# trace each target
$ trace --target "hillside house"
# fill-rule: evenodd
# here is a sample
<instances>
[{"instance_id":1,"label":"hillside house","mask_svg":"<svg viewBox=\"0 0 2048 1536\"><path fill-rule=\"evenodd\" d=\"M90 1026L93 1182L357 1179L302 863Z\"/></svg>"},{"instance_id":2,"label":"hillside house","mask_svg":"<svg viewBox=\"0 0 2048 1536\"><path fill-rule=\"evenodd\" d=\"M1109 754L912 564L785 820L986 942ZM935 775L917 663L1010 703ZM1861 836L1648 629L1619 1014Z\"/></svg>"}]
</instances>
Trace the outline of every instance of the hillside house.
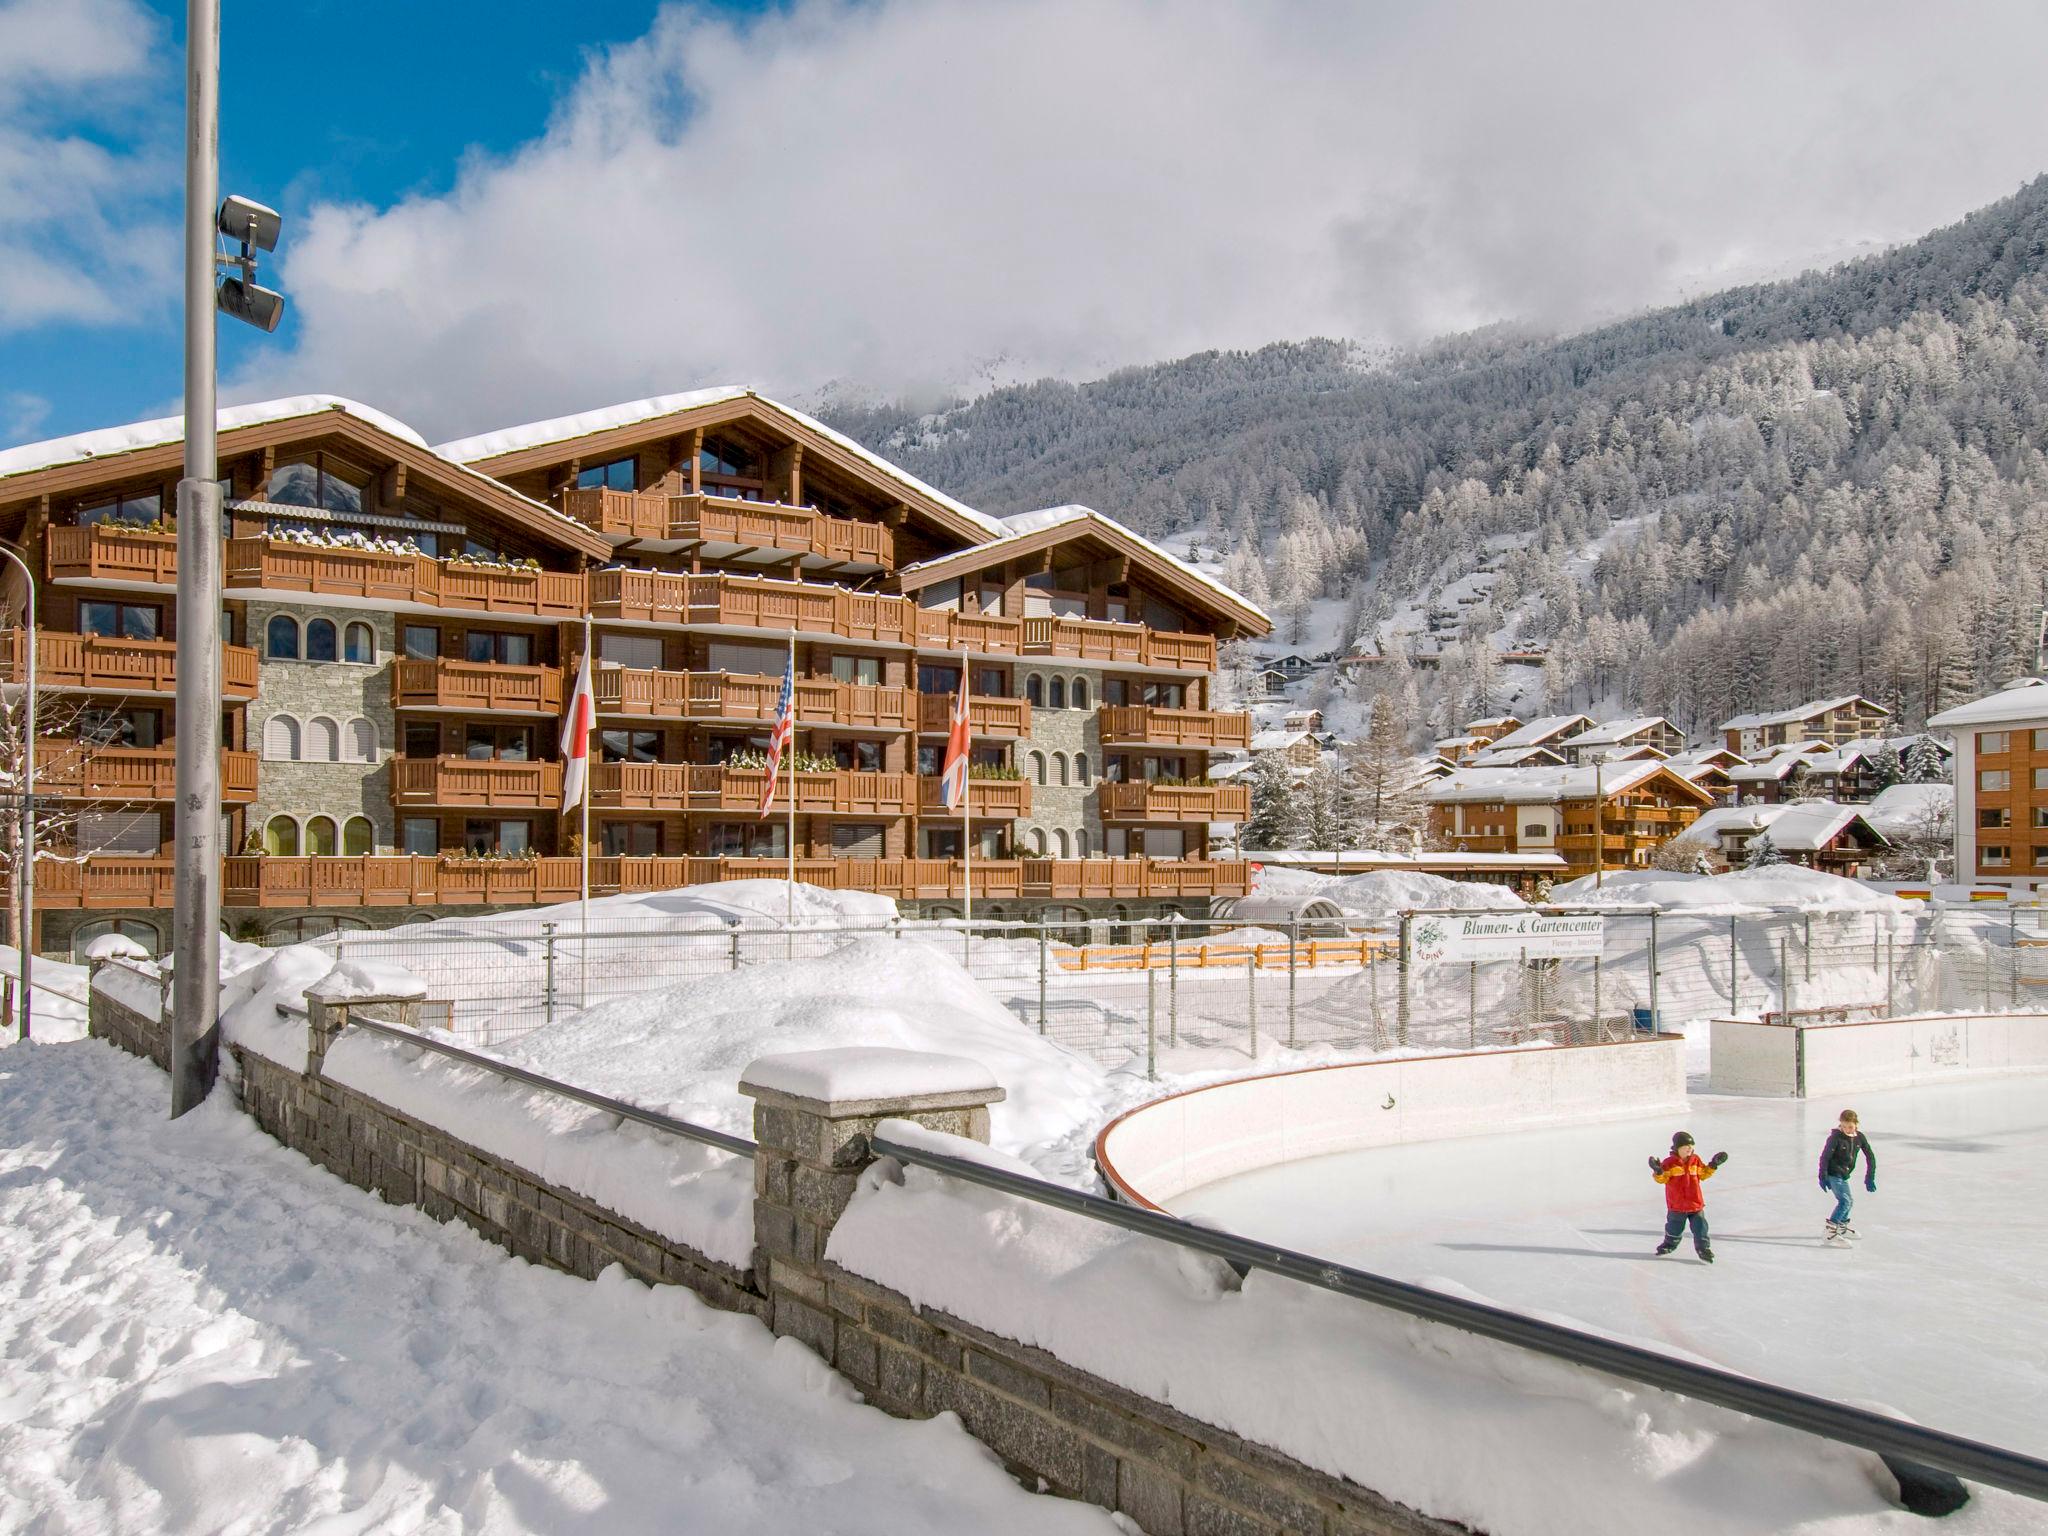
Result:
<instances>
[{"instance_id":1,"label":"hillside house","mask_svg":"<svg viewBox=\"0 0 2048 1536\"><path fill-rule=\"evenodd\" d=\"M1685 748L1684 732L1664 717L1635 717L1594 724L1553 744L1572 763L1583 764L1598 759L1623 760L1631 756L1645 755L1642 749L1652 749L1658 757L1667 757Z\"/></svg>"},{"instance_id":2,"label":"hillside house","mask_svg":"<svg viewBox=\"0 0 2048 1536\"><path fill-rule=\"evenodd\" d=\"M1727 747L1752 759L1769 748L1797 741L1813 741L1828 747L1881 735L1892 718L1890 710L1861 696L1842 696L1812 701L1782 711L1741 714L1724 721L1720 726Z\"/></svg>"},{"instance_id":3,"label":"hillside house","mask_svg":"<svg viewBox=\"0 0 2048 1536\"><path fill-rule=\"evenodd\" d=\"M1745 863L1755 839L1766 834L1784 861L1852 878L1859 876L1869 860L1891 848L1890 842L1867 820L1862 807L1823 800L1811 800L1788 804L1721 807L1708 811L1678 836L1680 840L1713 847L1736 866Z\"/></svg>"},{"instance_id":4,"label":"hillside house","mask_svg":"<svg viewBox=\"0 0 2048 1536\"><path fill-rule=\"evenodd\" d=\"M1928 725L1952 732L1954 748L1956 880L2005 886L2014 891L2038 891L2048 883L2048 682L2030 676L1999 692L1932 716Z\"/></svg>"},{"instance_id":5,"label":"hillside house","mask_svg":"<svg viewBox=\"0 0 2048 1536\"><path fill-rule=\"evenodd\" d=\"M1656 761L1623 764L1521 769L1465 769L1449 774L1427 788L1432 833L1452 848L1475 852L1557 852L1565 861L1568 873L1578 875L1600 868L1646 868L1653 852L1712 805L1710 793Z\"/></svg>"}]
</instances>

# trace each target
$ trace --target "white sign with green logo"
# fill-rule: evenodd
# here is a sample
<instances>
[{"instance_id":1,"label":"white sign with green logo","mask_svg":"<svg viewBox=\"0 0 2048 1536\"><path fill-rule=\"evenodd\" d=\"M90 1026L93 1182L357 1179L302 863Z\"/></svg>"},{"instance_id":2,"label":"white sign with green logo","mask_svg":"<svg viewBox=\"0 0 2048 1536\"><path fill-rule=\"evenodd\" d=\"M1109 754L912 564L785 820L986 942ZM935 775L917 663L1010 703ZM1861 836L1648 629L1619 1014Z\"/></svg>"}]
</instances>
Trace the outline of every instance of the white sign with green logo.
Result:
<instances>
[{"instance_id":1,"label":"white sign with green logo","mask_svg":"<svg viewBox=\"0 0 2048 1536\"><path fill-rule=\"evenodd\" d=\"M1603 939L1603 917L1597 914L1559 914L1536 911L1485 911L1468 913L1422 915L1413 919L1410 934L1410 959L1421 962L1461 962L1515 958L1547 958L1601 955Z\"/></svg>"}]
</instances>

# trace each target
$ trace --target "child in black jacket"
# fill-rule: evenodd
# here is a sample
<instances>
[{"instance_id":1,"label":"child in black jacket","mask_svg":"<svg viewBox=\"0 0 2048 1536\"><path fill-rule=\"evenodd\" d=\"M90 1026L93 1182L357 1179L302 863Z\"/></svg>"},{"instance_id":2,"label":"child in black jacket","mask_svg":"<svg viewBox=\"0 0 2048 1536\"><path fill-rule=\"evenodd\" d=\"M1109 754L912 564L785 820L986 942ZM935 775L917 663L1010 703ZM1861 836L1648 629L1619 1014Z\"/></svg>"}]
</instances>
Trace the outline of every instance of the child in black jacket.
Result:
<instances>
[{"instance_id":1,"label":"child in black jacket","mask_svg":"<svg viewBox=\"0 0 2048 1536\"><path fill-rule=\"evenodd\" d=\"M1835 1196L1836 1204L1825 1224L1825 1239L1831 1243L1855 1238L1859 1235L1849 1222L1853 1201L1850 1185L1859 1153L1867 1160L1865 1191L1874 1193L1876 1165L1874 1149L1861 1131L1857 1112L1844 1109L1835 1129L1830 1132L1821 1153L1818 1170L1820 1187Z\"/></svg>"}]
</instances>

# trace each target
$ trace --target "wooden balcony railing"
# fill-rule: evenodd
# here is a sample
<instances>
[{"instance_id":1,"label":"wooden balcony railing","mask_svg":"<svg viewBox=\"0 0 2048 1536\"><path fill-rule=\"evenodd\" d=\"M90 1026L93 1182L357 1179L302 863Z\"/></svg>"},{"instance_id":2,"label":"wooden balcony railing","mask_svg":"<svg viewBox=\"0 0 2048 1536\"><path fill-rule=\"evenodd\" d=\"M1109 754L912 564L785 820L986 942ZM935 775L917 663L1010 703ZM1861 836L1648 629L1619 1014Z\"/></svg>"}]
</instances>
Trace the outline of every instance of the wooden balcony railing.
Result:
<instances>
[{"instance_id":1,"label":"wooden balcony railing","mask_svg":"<svg viewBox=\"0 0 2048 1536\"><path fill-rule=\"evenodd\" d=\"M662 491L624 491L605 488L575 489L564 490L559 499L560 510L600 534L629 539L663 539L668 537L670 497Z\"/></svg>"},{"instance_id":2,"label":"wooden balcony railing","mask_svg":"<svg viewBox=\"0 0 2048 1536\"><path fill-rule=\"evenodd\" d=\"M397 708L545 714L560 715L564 708L564 680L561 668L471 662L447 659L425 660L401 659L394 664L392 676L393 705Z\"/></svg>"},{"instance_id":3,"label":"wooden balcony railing","mask_svg":"<svg viewBox=\"0 0 2048 1536\"><path fill-rule=\"evenodd\" d=\"M1026 699L969 696L969 717L972 734L978 737L1021 737L1029 734L1031 727L1031 706ZM921 732L943 734L949 730L954 698L952 694L919 695L918 728Z\"/></svg>"},{"instance_id":4,"label":"wooden balcony railing","mask_svg":"<svg viewBox=\"0 0 2048 1536\"><path fill-rule=\"evenodd\" d=\"M929 651L954 651L981 654L1019 656L1024 650L1024 620L997 615L964 614L948 610L919 609L916 622L918 648Z\"/></svg>"},{"instance_id":5,"label":"wooden balcony railing","mask_svg":"<svg viewBox=\"0 0 2048 1536\"><path fill-rule=\"evenodd\" d=\"M1245 821L1250 816L1250 788L1243 785L1170 785L1141 780L1129 782L1103 782L1100 787L1100 815L1104 821L1129 821L1185 823Z\"/></svg>"},{"instance_id":6,"label":"wooden balcony railing","mask_svg":"<svg viewBox=\"0 0 2048 1536\"><path fill-rule=\"evenodd\" d=\"M882 772L838 771L779 774L775 794L775 808L786 807L793 778L798 812L809 814L894 817L910 814L917 806L916 780L914 775ZM761 771L733 770L714 766L634 765L639 766L664 766L687 775L689 808L695 811L756 814L767 778Z\"/></svg>"},{"instance_id":7,"label":"wooden balcony railing","mask_svg":"<svg viewBox=\"0 0 2048 1536\"><path fill-rule=\"evenodd\" d=\"M779 698L780 678L749 674L693 673L599 667L592 685L599 714L710 720L772 721ZM910 728L917 695L905 689L826 679L799 679L796 686L796 709L799 725L836 725L896 732Z\"/></svg>"},{"instance_id":8,"label":"wooden balcony railing","mask_svg":"<svg viewBox=\"0 0 2048 1536\"><path fill-rule=\"evenodd\" d=\"M1124 899L1154 897L1210 897L1248 894L1251 886L1251 869L1248 861L1152 860L1141 858L1096 858L1092 859L1024 861L1023 893L1026 897L1056 899Z\"/></svg>"},{"instance_id":9,"label":"wooden balcony railing","mask_svg":"<svg viewBox=\"0 0 2048 1536\"><path fill-rule=\"evenodd\" d=\"M36 902L44 908L96 908L107 909L169 907L175 904L174 860L160 857L94 854L83 858L40 857L35 864Z\"/></svg>"},{"instance_id":10,"label":"wooden balcony railing","mask_svg":"<svg viewBox=\"0 0 2048 1536\"><path fill-rule=\"evenodd\" d=\"M1026 655L1050 655L1096 662L1203 672L1214 671L1216 650L1213 636L1155 630L1142 625L1052 616L1028 616L1023 619L1023 650Z\"/></svg>"},{"instance_id":11,"label":"wooden balcony railing","mask_svg":"<svg viewBox=\"0 0 2048 1536\"><path fill-rule=\"evenodd\" d=\"M979 820L1021 817L1030 814L1032 785L1026 780L969 778L969 808L973 817ZM934 775L918 778L918 808L921 815L929 817L958 817L958 811L948 811L943 807L942 780Z\"/></svg>"},{"instance_id":12,"label":"wooden balcony railing","mask_svg":"<svg viewBox=\"0 0 2048 1536\"><path fill-rule=\"evenodd\" d=\"M176 534L148 531L119 524L100 523L82 527L53 526L47 530L46 570L51 580L90 580L142 585L176 586Z\"/></svg>"},{"instance_id":13,"label":"wooden balcony railing","mask_svg":"<svg viewBox=\"0 0 2048 1536\"><path fill-rule=\"evenodd\" d=\"M593 572L589 577L590 600L595 617L677 624L714 625L785 633L791 630L883 645L908 646L913 640L916 609L904 598L855 592L824 585L727 576L696 576L641 570L619 569Z\"/></svg>"},{"instance_id":14,"label":"wooden balcony railing","mask_svg":"<svg viewBox=\"0 0 2048 1536\"><path fill-rule=\"evenodd\" d=\"M495 809L556 811L561 806L561 764L554 761L521 761L444 756L432 758L393 758L391 788L394 803L401 806L485 807Z\"/></svg>"},{"instance_id":15,"label":"wooden balcony railing","mask_svg":"<svg viewBox=\"0 0 2048 1536\"><path fill-rule=\"evenodd\" d=\"M175 694L176 646L174 641L114 638L39 629L37 653L37 687L128 694ZM258 653L246 646L222 646L221 686L224 697L250 699L257 691ZM21 629L0 632L0 678L16 684L26 683L26 650Z\"/></svg>"},{"instance_id":16,"label":"wooden balcony railing","mask_svg":"<svg viewBox=\"0 0 2048 1536\"><path fill-rule=\"evenodd\" d=\"M1252 731L1249 714L1140 706L1105 707L1100 716L1100 733L1104 744L1155 745L1200 749L1247 749Z\"/></svg>"},{"instance_id":17,"label":"wooden balcony railing","mask_svg":"<svg viewBox=\"0 0 2048 1536\"><path fill-rule=\"evenodd\" d=\"M268 538L240 538L228 540L225 582L229 588L255 588L490 613L555 618L580 617L584 608L585 580L581 573L527 570L439 560L428 556L321 546Z\"/></svg>"},{"instance_id":18,"label":"wooden balcony railing","mask_svg":"<svg viewBox=\"0 0 2048 1536\"><path fill-rule=\"evenodd\" d=\"M118 802L170 801L175 799L175 749L169 745L151 748L95 747L73 742L38 744L34 774L37 792L72 799ZM254 752L226 750L221 753L221 791L224 802L247 803L255 798L259 760Z\"/></svg>"},{"instance_id":19,"label":"wooden balcony railing","mask_svg":"<svg viewBox=\"0 0 2048 1536\"><path fill-rule=\"evenodd\" d=\"M894 531L884 524L829 517L812 508L699 494L684 494L669 499L667 538L754 550L774 550L817 557L830 562L894 569Z\"/></svg>"}]
</instances>

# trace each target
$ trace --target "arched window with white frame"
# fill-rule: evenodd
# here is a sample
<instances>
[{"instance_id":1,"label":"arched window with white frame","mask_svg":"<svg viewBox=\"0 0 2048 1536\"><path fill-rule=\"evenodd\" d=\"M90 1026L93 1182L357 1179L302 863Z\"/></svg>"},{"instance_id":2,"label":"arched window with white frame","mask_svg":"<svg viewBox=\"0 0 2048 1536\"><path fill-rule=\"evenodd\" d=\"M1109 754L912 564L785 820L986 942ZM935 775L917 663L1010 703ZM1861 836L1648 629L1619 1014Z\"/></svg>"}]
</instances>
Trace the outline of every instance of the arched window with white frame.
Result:
<instances>
[{"instance_id":1,"label":"arched window with white frame","mask_svg":"<svg viewBox=\"0 0 2048 1536\"><path fill-rule=\"evenodd\" d=\"M1088 755L1084 752L1075 754L1075 777L1076 783L1082 786L1087 786L1090 782L1090 767Z\"/></svg>"},{"instance_id":2,"label":"arched window with white frame","mask_svg":"<svg viewBox=\"0 0 2048 1536\"><path fill-rule=\"evenodd\" d=\"M374 848L374 831L370 820L363 816L353 816L344 823L342 834L342 853L351 857L370 855Z\"/></svg>"},{"instance_id":3,"label":"arched window with white frame","mask_svg":"<svg viewBox=\"0 0 2048 1536\"><path fill-rule=\"evenodd\" d=\"M1048 707L1054 709L1066 709L1067 687L1065 680L1057 675L1049 680L1047 698Z\"/></svg>"},{"instance_id":4,"label":"arched window with white frame","mask_svg":"<svg viewBox=\"0 0 2048 1536\"><path fill-rule=\"evenodd\" d=\"M1071 684L1071 697L1073 708L1084 709L1089 708L1089 685L1084 677L1076 677Z\"/></svg>"},{"instance_id":5,"label":"arched window with white frame","mask_svg":"<svg viewBox=\"0 0 2048 1536\"><path fill-rule=\"evenodd\" d=\"M299 659L301 654L300 643L300 629L296 619L285 613L271 616L266 626L265 650L267 659Z\"/></svg>"},{"instance_id":6,"label":"arched window with white frame","mask_svg":"<svg viewBox=\"0 0 2048 1536\"><path fill-rule=\"evenodd\" d=\"M264 828L263 846L266 854L283 857L295 856L299 853L300 837L298 824L293 818L283 815L271 817Z\"/></svg>"},{"instance_id":7,"label":"arched window with white frame","mask_svg":"<svg viewBox=\"0 0 2048 1536\"><path fill-rule=\"evenodd\" d=\"M1047 784L1047 769L1046 758L1041 752L1034 750L1028 756L1030 771L1035 783L1042 786Z\"/></svg>"},{"instance_id":8,"label":"arched window with white frame","mask_svg":"<svg viewBox=\"0 0 2048 1536\"><path fill-rule=\"evenodd\" d=\"M1042 678L1036 673L1028 674L1025 680L1025 697L1028 703L1034 707L1042 706L1044 702L1043 683Z\"/></svg>"},{"instance_id":9,"label":"arched window with white frame","mask_svg":"<svg viewBox=\"0 0 2048 1536\"><path fill-rule=\"evenodd\" d=\"M305 637L305 659L309 661L330 662L338 660L338 646L336 626L331 620L324 618L314 618L307 623Z\"/></svg>"},{"instance_id":10,"label":"arched window with white frame","mask_svg":"<svg viewBox=\"0 0 2048 1536\"><path fill-rule=\"evenodd\" d=\"M337 762L341 760L341 735L337 723L329 717L315 716L307 722L305 740L304 760L314 762Z\"/></svg>"},{"instance_id":11,"label":"arched window with white frame","mask_svg":"<svg viewBox=\"0 0 2048 1536\"><path fill-rule=\"evenodd\" d=\"M1066 786L1070 783L1069 775L1070 771L1068 758L1064 752L1055 751L1052 755L1053 768L1060 786Z\"/></svg>"},{"instance_id":12,"label":"arched window with white frame","mask_svg":"<svg viewBox=\"0 0 2048 1536\"><path fill-rule=\"evenodd\" d=\"M301 730L299 721L289 714L281 713L268 717L263 726L263 756L270 761L298 761L301 753Z\"/></svg>"},{"instance_id":13,"label":"arched window with white frame","mask_svg":"<svg viewBox=\"0 0 2048 1536\"><path fill-rule=\"evenodd\" d=\"M357 664L374 664L376 659L374 632L369 624L358 621L347 624L344 639L344 661Z\"/></svg>"},{"instance_id":14,"label":"arched window with white frame","mask_svg":"<svg viewBox=\"0 0 2048 1536\"><path fill-rule=\"evenodd\" d=\"M376 729L373 723L364 717L356 717L347 722L344 743L348 761L374 763L379 758L379 743Z\"/></svg>"},{"instance_id":15,"label":"arched window with white frame","mask_svg":"<svg viewBox=\"0 0 2048 1536\"><path fill-rule=\"evenodd\" d=\"M332 857L338 852L338 832L333 818L322 814L308 819L305 830L305 851L309 856Z\"/></svg>"},{"instance_id":16,"label":"arched window with white frame","mask_svg":"<svg viewBox=\"0 0 2048 1536\"><path fill-rule=\"evenodd\" d=\"M1057 829L1054 835L1056 854L1058 858L1064 859L1070 857L1069 833L1064 829Z\"/></svg>"},{"instance_id":17,"label":"arched window with white frame","mask_svg":"<svg viewBox=\"0 0 2048 1536\"><path fill-rule=\"evenodd\" d=\"M1035 856L1042 857L1046 855L1047 849L1047 836L1044 828L1033 828L1030 834L1032 851Z\"/></svg>"}]
</instances>

